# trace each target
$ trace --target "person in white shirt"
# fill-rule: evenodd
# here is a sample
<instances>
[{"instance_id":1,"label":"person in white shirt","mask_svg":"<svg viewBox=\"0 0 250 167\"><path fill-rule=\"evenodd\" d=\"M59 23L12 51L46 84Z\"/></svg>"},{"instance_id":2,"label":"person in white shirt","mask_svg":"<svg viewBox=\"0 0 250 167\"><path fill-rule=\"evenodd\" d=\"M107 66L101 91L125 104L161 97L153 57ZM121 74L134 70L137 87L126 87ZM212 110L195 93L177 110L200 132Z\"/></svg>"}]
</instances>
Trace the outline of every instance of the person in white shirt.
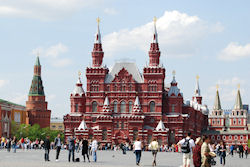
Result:
<instances>
[{"instance_id":1,"label":"person in white shirt","mask_svg":"<svg viewBox=\"0 0 250 167\"><path fill-rule=\"evenodd\" d=\"M142 145L142 144L139 138L138 137L133 146L133 147L136 157L136 165L138 165L139 167L141 157Z\"/></svg>"},{"instance_id":2,"label":"person in white shirt","mask_svg":"<svg viewBox=\"0 0 250 167\"><path fill-rule=\"evenodd\" d=\"M97 160L97 155L98 143L96 139L95 138L94 136L93 139L91 146L92 154L94 162L98 161Z\"/></svg>"},{"instance_id":3,"label":"person in white shirt","mask_svg":"<svg viewBox=\"0 0 250 167\"><path fill-rule=\"evenodd\" d=\"M193 139L191 139L191 132L188 132L187 137L181 140L176 144L179 146L181 146L181 148L183 155L183 167L190 167L191 156L193 147L195 147L195 144Z\"/></svg>"}]
</instances>

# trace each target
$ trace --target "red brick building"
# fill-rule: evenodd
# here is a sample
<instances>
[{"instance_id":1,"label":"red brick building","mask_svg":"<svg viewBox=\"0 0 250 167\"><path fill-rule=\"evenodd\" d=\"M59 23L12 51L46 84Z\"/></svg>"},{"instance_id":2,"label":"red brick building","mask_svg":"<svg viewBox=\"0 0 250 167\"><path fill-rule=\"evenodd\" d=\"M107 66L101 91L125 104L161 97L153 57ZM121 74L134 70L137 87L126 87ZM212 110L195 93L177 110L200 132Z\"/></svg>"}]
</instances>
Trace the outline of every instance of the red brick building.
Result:
<instances>
[{"instance_id":1,"label":"red brick building","mask_svg":"<svg viewBox=\"0 0 250 167\"><path fill-rule=\"evenodd\" d=\"M250 137L250 133L248 130L247 119L248 121L248 110L243 107L242 101L240 93L240 89L238 89L238 90L235 103L233 110L227 112L222 109L218 90L217 88L216 95L213 110L209 115L209 122L208 131L206 131L206 135L207 133L216 144L222 140L225 141L227 145L231 145L240 144L247 145L248 141Z\"/></svg>"},{"instance_id":2,"label":"red brick building","mask_svg":"<svg viewBox=\"0 0 250 167\"><path fill-rule=\"evenodd\" d=\"M28 113L29 120L29 124L33 125L34 124L39 124L41 128L50 127L50 122L51 112L52 111L47 109L47 102L45 101L45 97L44 90L41 77L41 67L39 57L37 57L36 62L34 66L34 73L32 82L29 93L28 97L28 101L26 103L26 109Z\"/></svg>"},{"instance_id":3,"label":"red brick building","mask_svg":"<svg viewBox=\"0 0 250 167\"><path fill-rule=\"evenodd\" d=\"M158 36L155 23L154 26L153 40L150 46L149 54L149 64L144 67L142 73L139 71L135 63L129 62L117 62L111 70L102 64L104 56L104 53L102 49L101 36L98 23L98 28L92 54L92 65L86 68L86 76L87 80L85 93L83 89L80 76L76 84L75 89L70 95L71 107L71 112L64 116L65 136L73 134L79 137L87 137L92 138L94 135L100 141L104 143L109 142L119 143L122 141L133 141L138 137L142 139L144 143L150 142L153 137L157 137L160 144L175 143L186 135L186 131L191 131L195 137L201 135L202 130L207 128L207 118L208 110L206 106L202 105L202 99L200 92L198 79L194 97L190 103L184 103L183 96L178 87L178 84L175 78L174 72L170 87L166 87L165 82L165 68L160 63L160 51L158 41Z\"/></svg>"}]
</instances>

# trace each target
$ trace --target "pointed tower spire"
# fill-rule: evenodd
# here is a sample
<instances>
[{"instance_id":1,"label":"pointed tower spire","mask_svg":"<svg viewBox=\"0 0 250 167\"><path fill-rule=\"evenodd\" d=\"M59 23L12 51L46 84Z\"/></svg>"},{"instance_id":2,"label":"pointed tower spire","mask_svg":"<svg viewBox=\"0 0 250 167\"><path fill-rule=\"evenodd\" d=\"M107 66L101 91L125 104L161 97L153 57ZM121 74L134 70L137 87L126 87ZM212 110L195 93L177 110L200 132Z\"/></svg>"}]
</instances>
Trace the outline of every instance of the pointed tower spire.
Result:
<instances>
[{"instance_id":1,"label":"pointed tower spire","mask_svg":"<svg viewBox=\"0 0 250 167\"><path fill-rule=\"evenodd\" d=\"M150 46L149 57L150 61L149 59L149 66L151 67L155 67L159 66L159 62L160 54L158 42L158 35L156 27L156 22L157 20L155 16L153 20L154 24L154 29L153 40Z\"/></svg>"},{"instance_id":2,"label":"pointed tower spire","mask_svg":"<svg viewBox=\"0 0 250 167\"><path fill-rule=\"evenodd\" d=\"M221 104L219 94L218 88L220 87L217 85L216 86L217 91L216 89L216 95L214 105L213 110L221 110Z\"/></svg>"},{"instance_id":3,"label":"pointed tower spire","mask_svg":"<svg viewBox=\"0 0 250 167\"><path fill-rule=\"evenodd\" d=\"M95 43L97 43L101 44L101 35L99 26L100 22L100 18L98 16L97 21L97 31L95 41Z\"/></svg>"},{"instance_id":4,"label":"pointed tower spire","mask_svg":"<svg viewBox=\"0 0 250 167\"><path fill-rule=\"evenodd\" d=\"M166 129L163 122L161 121L163 120L160 120L156 128L156 131L165 131Z\"/></svg>"},{"instance_id":5,"label":"pointed tower spire","mask_svg":"<svg viewBox=\"0 0 250 167\"><path fill-rule=\"evenodd\" d=\"M36 61L34 67L34 73L32 82L29 93L29 96L37 95L38 96L44 96L44 90L41 77L41 67L39 57L39 53L37 57L36 56Z\"/></svg>"},{"instance_id":6,"label":"pointed tower spire","mask_svg":"<svg viewBox=\"0 0 250 167\"><path fill-rule=\"evenodd\" d=\"M243 109L242 101L240 91L240 84L238 84L238 89L236 99L234 108L235 110L239 110Z\"/></svg>"},{"instance_id":7,"label":"pointed tower spire","mask_svg":"<svg viewBox=\"0 0 250 167\"><path fill-rule=\"evenodd\" d=\"M197 96L195 97L199 96L197 97L201 96L200 92L199 83L199 75L196 76L196 81L195 92L194 96Z\"/></svg>"},{"instance_id":8,"label":"pointed tower spire","mask_svg":"<svg viewBox=\"0 0 250 167\"><path fill-rule=\"evenodd\" d=\"M153 18L154 26L154 32L153 39L153 43L158 43L158 35L156 27L156 23L157 19L156 17Z\"/></svg>"},{"instance_id":9,"label":"pointed tower spire","mask_svg":"<svg viewBox=\"0 0 250 167\"><path fill-rule=\"evenodd\" d=\"M199 78L200 78L198 74L196 77L196 82L194 96L192 98L195 103L197 102L198 104L202 104L202 97L200 91L201 93L199 85Z\"/></svg>"},{"instance_id":10,"label":"pointed tower spire","mask_svg":"<svg viewBox=\"0 0 250 167\"><path fill-rule=\"evenodd\" d=\"M101 67L103 59L104 53L102 49L101 36L99 25L100 23L100 19L98 16L97 21L97 31L95 39L94 46L92 53L92 67Z\"/></svg>"}]
</instances>

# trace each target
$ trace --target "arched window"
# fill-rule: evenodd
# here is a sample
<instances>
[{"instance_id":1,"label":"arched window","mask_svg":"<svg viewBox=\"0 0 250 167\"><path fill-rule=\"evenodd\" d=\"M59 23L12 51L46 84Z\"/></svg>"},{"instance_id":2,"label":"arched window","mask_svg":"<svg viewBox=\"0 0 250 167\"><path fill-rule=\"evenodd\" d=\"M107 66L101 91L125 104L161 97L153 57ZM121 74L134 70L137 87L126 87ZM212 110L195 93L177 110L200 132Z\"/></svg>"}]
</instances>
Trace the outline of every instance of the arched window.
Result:
<instances>
[{"instance_id":1,"label":"arched window","mask_svg":"<svg viewBox=\"0 0 250 167\"><path fill-rule=\"evenodd\" d=\"M243 111L241 111L241 115L243 116Z\"/></svg>"},{"instance_id":2,"label":"arched window","mask_svg":"<svg viewBox=\"0 0 250 167\"><path fill-rule=\"evenodd\" d=\"M150 112L155 112L155 103L156 102L152 101L150 103Z\"/></svg>"},{"instance_id":3,"label":"arched window","mask_svg":"<svg viewBox=\"0 0 250 167\"><path fill-rule=\"evenodd\" d=\"M126 111L126 105L125 101L122 101L121 104L121 113L125 113Z\"/></svg>"},{"instance_id":4,"label":"arched window","mask_svg":"<svg viewBox=\"0 0 250 167\"><path fill-rule=\"evenodd\" d=\"M115 101L114 104L114 112L117 113L117 101Z\"/></svg>"},{"instance_id":5,"label":"arched window","mask_svg":"<svg viewBox=\"0 0 250 167\"><path fill-rule=\"evenodd\" d=\"M171 106L171 110L174 114L175 110L175 105L173 103Z\"/></svg>"},{"instance_id":6,"label":"arched window","mask_svg":"<svg viewBox=\"0 0 250 167\"><path fill-rule=\"evenodd\" d=\"M239 115L239 111L237 111L237 117Z\"/></svg>"},{"instance_id":7,"label":"arched window","mask_svg":"<svg viewBox=\"0 0 250 167\"><path fill-rule=\"evenodd\" d=\"M122 121L121 124L121 129L124 129L124 121Z\"/></svg>"},{"instance_id":8,"label":"arched window","mask_svg":"<svg viewBox=\"0 0 250 167\"><path fill-rule=\"evenodd\" d=\"M129 113L132 113L132 109L133 103L132 101L129 101Z\"/></svg>"},{"instance_id":9,"label":"arched window","mask_svg":"<svg viewBox=\"0 0 250 167\"><path fill-rule=\"evenodd\" d=\"M95 100L92 104L92 112L97 112L97 102Z\"/></svg>"},{"instance_id":10,"label":"arched window","mask_svg":"<svg viewBox=\"0 0 250 167\"><path fill-rule=\"evenodd\" d=\"M75 112L78 112L78 104L75 104Z\"/></svg>"},{"instance_id":11,"label":"arched window","mask_svg":"<svg viewBox=\"0 0 250 167\"><path fill-rule=\"evenodd\" d=\"M102 140L107 140L107 131L108 130L104 129L102 131Z\"/></svg>"}]
</instances>

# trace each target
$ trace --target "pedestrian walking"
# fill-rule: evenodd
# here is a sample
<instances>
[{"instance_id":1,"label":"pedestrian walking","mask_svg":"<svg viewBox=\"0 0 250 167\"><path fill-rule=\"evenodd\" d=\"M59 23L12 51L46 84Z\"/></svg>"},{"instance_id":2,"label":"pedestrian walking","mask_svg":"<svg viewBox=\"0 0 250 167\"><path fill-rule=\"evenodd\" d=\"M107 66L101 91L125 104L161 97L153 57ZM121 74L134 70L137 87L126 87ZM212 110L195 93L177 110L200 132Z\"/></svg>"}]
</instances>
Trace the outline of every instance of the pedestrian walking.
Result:
<instances>
[{"instance_id":1,"label":"pedestrian walking","mask_svg":"<svg viewBox=\"0 0 250 167\"><path fill-rule=\"evenodd\" d=\"M56 161L58 161L61 148L61 145L60 132L55 139L54 142L54 146L56 150Z\"/></svg>"},{"instance_id":2,"label":"pedestrian walking","mask_svg":"<svg viewBox=\"0 0 250 167\"><path fill-rule=\"evenodd\" d=\"M88 162L90 162L89 157L89 153L88 149L89 151L89 146L88 141L85 137L82 141L82 155L84 159L84 163L85 161L85 154L88 160Z\"/></svg>"},{"instance_id":3,"label":"pedestrian walking","mask_svg":"<svg viewBox=\"0 0 250 167\"><path fill-rule=\"evenodd\" d=\"M210 154L209 142L210 144L210 138L208 136L204 136L203 141L203 143L201 147L201 157L202 163L201 167L211 167L211 165L209 163L210 157L209 152Z\"/></svg>"},{"instance_id":4,"label":"pedestrian walking","mask_svg":"<svg viewBox=\"0 0 250 167\"><path fill-rule=\"evenodd\" d=\"M98 161L97 160L97 155L98 143L95 137L93 137L93 140L91 146L92 154L94 162Z\"/></svg>"},{"instance_id":5,"label":"pedestrian walking","mask_svg":"<svg viewBox=\"0 0 250 167\"><path fill-rule=\"evenodd\" d=\"M188 132L187 135L187 137L181 140L176 144L181 147L181 150L183 154L183 167L190 167L191 157L193 147L195 147L195 145L194 141L191 137L191 132Z\"/></svg>"},{"instance_id":6,"label":"pedestrian walking","mask_svg":"<svg viewBox=\"0 0 250 167\"><path fill-rule=\"evenodd\" d=\"M231 145L230 148L230 153L233 158L234 149L234 145Z\"/></svg>"},{"instance_id":7,"label":"pedestrian walking","mask_svg":"<svg viewBox=\"0 0 250 167\"><path fill-rule=\"evenodd\" d=\"M50 145L50 139L49 141L50 137L51 136L46 136L46 138L44 142L45 156L45 161L51 161L49 159Z\"/></svg>"},{"instance_id":8,"label":"pedestrian walking","mask_svg":"<svg viewBox=\"0 0 250 167\"><path fill-rule=\"evenodd\" d=\"M193 150L193 163L195 167L200 167L201 165L201 146L203 142L202 141L201 137L198 137L197 139L196 137L195 146Z\"/></svg>"},{"instance_id":9,"label":"pedestrian walking","mask_svg":"<svg viewBox=\"0 0 250 167\"><path fill-rule=\"evenodd\" d=\"M246 144L245 149L245 156L247 160L248 154L248 146Z\"/></svg>"},{"instance_id":10,"label":"pedestrian walking","mask_svg":"<svg viewBox=\"0 0 250 167\"><path fill-rule=\"evenodd\" d=\"M244 148L242 144L238 146L239 148L239 158L243 158L244 152Z\"/></svg>"},{"instance_id":11,"label":"pedestrian walking","mask_svg":"<svg viewBox=\"0 0 250 167\"><path fill-rule=\"evenodd\" d=\"M6 147L8 152L10 152L11 148L11 141L12 143L11 139L7 139Z\"/></svg>"},{"instance_id":12,"label":"pedestrian walking","mask_svg":"<svg viewBox=\"0 0 250 167\"><path fill-rule=\"evenodd\" d=\"M221 165L225 166L225 162L226 152L226 147L224 142L222 140L220 143L219 149L220 163Z\"/></svg>"},{"instance_id":13,"label":"pedestrian walking","mask_svg":"<svg viewBox=\"0 0 250 167\"><path fill-rule=\"evenodd\" d=\"M120 146L121 150L122 148L122 152L125 156L126 152L126 147L124 143L122 142Z\"/></svg>"},{"instance_id":14,"label":"pedestrian walking","mask_svg":"<svg viewBox=\"0 0 250 167\"><path fill-rule=\"evenodd\" d=\"M143 148L142 143L141 144L140 138L136 138L138 139L135 141L133 146L134 152L136 156L136 165L138 165L139 167L140 163L142 149Z\"/></svg>"},{"instance_id":15,"label":"pedestrian walking","mask_svg":"<svg viewBox=\"0 0 250 167\"><path fill-rule=\"evenodd\" d=\"M14 136L12 141L13 145L13 152L16 153L17 141L17 140L16 136Z\"/></svg>"},{"instance_id":16,"label":"pedestrian walking","mask_svg":"<svg viewBox=\"0 0 250 167\"><path fill-rule=\"evenodd\" d=\"M153 161L152 166L156 166L156 159L157 153L159 149L159 145L156 138L155 137L151 143L150 142L149 148L152 152L153 157Z\"/></svg>"},{"instance_id":17,"label":"pedestrian walking","mask_svg":"<svg viewBox=\"0 0 250 167\"><path fill-rule=\"evenodd\" d=\"M68 162L70 162L71 156L72 153L72 161L74 162L75 161L74 157L75 147L75 138L71 135L68 139L68 152L69 150L68 158Z\"/></svg>"}]
</instances>

